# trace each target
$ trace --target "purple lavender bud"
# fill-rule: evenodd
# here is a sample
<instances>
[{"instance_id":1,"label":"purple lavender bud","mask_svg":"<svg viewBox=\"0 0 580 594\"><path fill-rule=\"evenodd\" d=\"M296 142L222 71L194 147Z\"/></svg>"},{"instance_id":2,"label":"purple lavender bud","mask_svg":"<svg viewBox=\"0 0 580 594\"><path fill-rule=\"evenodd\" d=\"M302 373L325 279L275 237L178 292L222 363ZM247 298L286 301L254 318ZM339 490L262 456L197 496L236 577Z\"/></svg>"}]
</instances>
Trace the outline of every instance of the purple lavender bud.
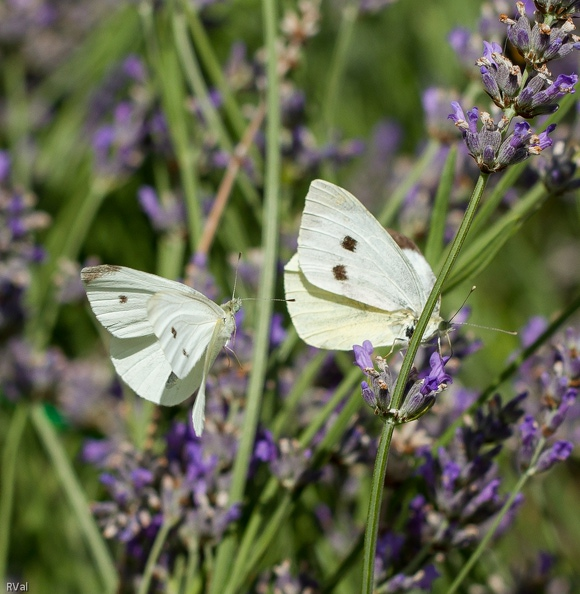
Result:
<instances>
[{"instance_id":1,"label":"purple lavender bud","mask_svg":"<svg viewBox=\"0 0 580 594\"><path fill-rule=\"evenodd\" d=\"M377 409L377 400L375 395L372 389L371 389L366 381L362 381L361 384L362 395L365 402L370 408Z\"/></svg>"},{"instance_id":2,"label":"purple lavender bud","mask_svg":"<svg viewBox=\"0 0 580 594\"><path fill-rule=\"evenodd\" d=\"M254 446L253 457L260 462L272 462L278 457L278 453L272 433L267 430L259 430L257 433Z\"/></svg>"},{"instance_id":3,"label":"purple lavender bud","mask_svg":"<svg viewBox=\"0 0 580 594\"><path fill-rule=\"evenodd\" d=\"M98 467L103 467L106 461L114 449L114 445L112 441L105 439L87 439L84 443L82 448L81 459L86 462Z\"/></svg>"},{"instance_id":4,"label":"purple lavender bud","mask_svg":"<svg viewBox=\"0 0 580 594\"><path fill-rule=\"evenodd\" d=\"M424 591L430 591L432 587L433 583L441 574L437 570L433 564L428 564L430 565L425 566L422 570L415 575L415 580L414 587L420 589Z\"/></svg>"},{"instance_id":5,"label":"purple lavender bud","mask_svg":"<svg viewBox=\"0 0 580 594\"><path fill-rule=\"evenodd\" d=\"M146 77L146 72L145 67L141 58L134 54L128 56L124 61L122 67L123 72L128 76L137 82L144 82Z\"/></svg>"},{"instance_id":6,"label":"purple lavender bud","mask_svg":"<svg viewBox=\"0 0 580 594\"><path fill-rule=\"evenodd\" d=\"M9 155L7 151L0 151L0 184L7 182L10 174L11 168L11 160Z\"/></svg>"},{"instance_id":7,"label":"purple lavender bud","mask_svg":"<svg viewBox=\"0 0 580 594\"><path fill-rule=\"evenodd\" d=\"M138 189L138 200L142 209L152 222L158 220L160 217L162 209L156 191L150 186L143 186Z\"/></svg>"},{"instance_id":8,"label":"purple lavender bud","mask_svg":"<svg viewBox=\"0 0 580 594\"><path fill-rule=\"evenodd\" d=\"M554 18L562 20L566 20L568 17L573 16L580 10L580 0L533 0L536 9L543 15L549 15Z\"/></svg>"},{"instance_id":9,"label":"purple lavender bud","mask_svg":"<svg viewBox=\"0 0 580 594\"><path fill-rule=\"evenodd\" d=\"M416 383L410 389L406 396L398 416L404 422L409 422L418 418L427 412L434 404L436 399L435 396L436 392L430 391L428 393L424 394L421 390L424 384Z\"/></svg>"},{"instance_id":10,"label":"purple lavender bud","mask_svg":"<svg viewBox=\"0 0 580 594\"><path fill-rule=\"evenodd\" d=\"M462 130L471 128L467 123L465 115L459 103L455 101L452 101L451 104L453 110L453 114L449 114L448 118L454 121L455 125ZM473 132L476 130L470 130Z\"/></svg>"},{"instance_id":11,"label":"purple lavender bud","mask_svg":"<svg viewBox=\"0 0 580 594\"><path fill-rule=\"evenodd\" d=\"M529 21L525 15L521 15L517 21L508 22L508 30L507 32L508 38L511 42L520 52L523 55L527 54L530 48L530 40L532 33Z\"/></svg>"},{"instance_id":12,"label":"purple lavender bud","mask_svg":"<svg viewBox=\"0 0 580 594\"><path fill-rule=\"evenodd\" d=\"M493 58L493 53L502 54L502 47L498 44L494 42L490 43L484 40L483 42L484 48L483 57L495 65Z\"/></svg>"},{"instance_id":13,"label":"purple lavender bud","mask_svg":"<svg viewBox=\"0 0 580 594\"><path fill-rule=\"evenodd\" d=\"M141 468L137 468L131 471L131 478L136 489L141 489L147 485L151 484L154 478L153 474L149 469Z\"/></svg>"},{"instance_id":14,"label":"purple lavender bud","mask_svg":"<svg viewBox=\"0 0 580 594\"><path fill-rule=\"evenodd\" d=\"M426 395L432 392L437 393L444 389L449 385L453 383L452 377L444 371L444 366L450 359L450 357L442 358L440 354L436 351L430 356L430 372L420 389L422 394Z\"/></svg>"},{"instance_id":15,"label":"purple lavender bud","mask_svg":"<svg viewBox=\"0 0 580 594\"><path fill-rule=\"evenodd\" d=\"M546 129L546 130L539 134L539 141L537 145L538 149L538 152L543 150L553 145L553 139L549 138L549 134L555 130L557 125L555 124L550 124Z\"/></svg>"},{"instance_id":16,"label":"purple lavender bud","mask_svg":"<svg viewBox=\"0 0 580 594\"><path fill-rule=\"evenodd\" d=\"M459 465L448 457L446 452L443 448L439 448L439 456L442 461L441 472L441 481L444 489L450 491L454 488L455 482L461 474L461 469Z\"/></svg>"},{"instance_id":17,"label":"purple lavender bud","mask_svg":"<svg viewBox=\"0 0 580 594\"><path fill-rule=\"evenodd\" d=\"M520 333L520 339L523 347L528 347L545 331L548 325L546 319L541 316L533 316L528 322L524 328Z\"/></svg>"},{"instance_id":18,"label":"purple lavender bud","mask_svg":"<svg viewBox=\"0 0 580 594\"><path fill-rule=\"evenodd\" d=\"M374 349L372 344L369 340L365 340L362 346L356 345L353 346L353 350L356 364L364 373L368 369L373 367L373 363L371 357Z\"/></svg>"},{"instance_id":19,"label":"purple lavender bud","mask_svg":"<svg viewBox=\"0 0 580 594\"><path fill-rule=\"evenodd\" d=\"M528 468L534 455L539 438L540 430L538 424L532 415L526 415L523 422L519 425L520 437L522 445L518 455L519 464L520 468L524 469Z\"/></svg>"},{"instance_id":20,"label":"purple lavender bud","mask_svg":"<svg viewBox=\"0 0 580 594\"><path fill-rule=\"evenodd\" d=\"M461 513L461 517L465 521L473 520L473 516L476 516L480 512L481 508L496 508L501 505L498 493L499 487L501 483L500 479L496 478L487 483L468 503Z\"/></svg>"},{"instance_id":21,"label":"purple lavender bud","mask_svg":"<svg viewBox=\"0 0 580 594\"><path fill-rule=\"evenodd\" d=\"M535 444L539 436L539 426L538 424L532 415L526 415L523 422L519 426L522 442L525 444Z\"/></svg>"},{"instance_id":22,"label":"purple lavender bud","mask_svg":"<svg viewBox=\"0 0 580 594\"><path fill-rule=\"evenodd\" d=\"M536 473L543 472L548 470L557 463L564 461L569 457L573 449L573 444L569 441L561 440L555 442L551 448L542 452L538 460L534 469Z\"/></svg>"},{"instance_id":23,"label":"purple lavender bud","mask_svg":"<svg viewBox=\"0 0 580 594\"><path fill-rule=\"evenodd\" d=\"M287 332L283 325L284 316L278 313L274 313L272 317L270 331L270 348L275 348L279 346L285 340L287 336Z\"/></svg>"},{"instance_id":24,"label":"purple lavender bud","mask_svg":"<svg viewBox=\"0 0 580 594\"><path fill-rule=\"evenodd\" d=\"M448 41L453 50L458 54L462 55L469 46L469 42L473 33L469 29L463 28L457 27L459 28L452 29L448 36Z\"/></svg>"},{"instance_id":25,"label":"purple lavender bud","mask_svg":"<svg viewBox=\"0 0 580 594\"><path fill-rule=\"evenodd\" d=\"M575 403L578 391L576 388L570 388L562 399L559 405L555 410L551 411L547 414L542 427L542 433L544 437L548 437L552 436L564 420L568 411Z\"/></svg>"}]
</instances>

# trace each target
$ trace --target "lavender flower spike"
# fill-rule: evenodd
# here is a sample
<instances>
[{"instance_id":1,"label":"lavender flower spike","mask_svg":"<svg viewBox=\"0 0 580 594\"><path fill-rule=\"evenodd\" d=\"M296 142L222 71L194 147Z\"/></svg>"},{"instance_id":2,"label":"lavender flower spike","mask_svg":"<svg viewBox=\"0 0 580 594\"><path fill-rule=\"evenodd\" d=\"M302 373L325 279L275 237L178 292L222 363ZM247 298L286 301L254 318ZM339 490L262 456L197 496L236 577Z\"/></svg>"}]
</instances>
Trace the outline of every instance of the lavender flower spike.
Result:
<instances>
[{"instance_id":1,"label":"lavender flower spike","mask_svg":"<svg viewBox=\"0 0 580 594\"><path fill-rule=\"evenodd\" d=\"M549 135L555 128L555 124L551 125L540 135L535 135L527 122L517 123L514 127L514 132L502 141L502 135L510 122L504 115L497 125L488 113L482 112L480 118L483 126L478 132L475 128L474 121L479 116L476 107L468 112L469 124L466 120L462 110L455 101L452 105L454 112L448 116L461 131L470 155L472 156L483 173L491 173L500 171L511 165L524 161L532 154L538 154L553 143Z\"/></svg>"},{"instance_id":2,"label":"lavender flower spike","mask_svg":"<svg viewBox=\"0 0 580 594\"><path fill-rule=\"evenodd\" d=\"M516 99L515 105L515 109L518 115L525 118L532 118L536 116L555 112L559 107L558 102L564 95L575 92L574 87L578 81L578 76L574 74L568 75L560 74L552 84L545 88L546 81L543 76L538 75L532 78Z\"/></svg>"},{"instance_id":3,"label":"lavender flower spike","mask_svg":"<svg viewBox=\"0 0 580 594\"><path fill-rule=\"evenodd\" d=\"M411 372L407 386L407 391L400 409L391 409L392 388L395 384L386 360L381 357L376 357L377 370L373 365L371 357L373 350L371 341L364 341L363 346L355 345L353 349L356 363L367 376L370 382L363 381L361 385L363 398L368 405L373 408L376 415L380 416L389 422L397 424L409 422L418 418L427 412L434 404L436 395L445 389L452 381L451 376L444 371L444 366L450 358L443 359L437 351L431 355L429 372L426 378L418 379L418 374L416 368Z\"/></svg>"}]
</instances>

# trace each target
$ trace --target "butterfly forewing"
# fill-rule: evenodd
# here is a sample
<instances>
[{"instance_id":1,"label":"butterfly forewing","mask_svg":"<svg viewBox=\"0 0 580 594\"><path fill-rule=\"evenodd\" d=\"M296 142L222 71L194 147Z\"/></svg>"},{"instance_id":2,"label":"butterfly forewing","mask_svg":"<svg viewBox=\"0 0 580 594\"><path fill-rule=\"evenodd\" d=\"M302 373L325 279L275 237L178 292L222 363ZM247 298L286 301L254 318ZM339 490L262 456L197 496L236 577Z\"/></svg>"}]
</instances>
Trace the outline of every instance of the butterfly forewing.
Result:
<instances>
[{"instance_id":1,"label":"butterfly forewing","mask_svg":"<svg viewBox=\"0 0 580 594\"><path fill-rule=\"evenodd\" d=\"M223 309L201 294L196 292L185 295L174 291L163 291L154 294L148 302L147 309L148 317L165 355L170 364L173 371L180 379L186 376L203 357L212 339L216 326L220 324L225 314Z\"/></svg>"},{"instance_id":2,"label":"butterfly forewing","mask_svg":"<svg viewBox=\"0 0 580 594\"><path fill-rule=\"evenodd\" d=\"M116 337L123 338L128 338L153 334L153 328L147 314L147 303L153 294L161 290L174 291L186 295L196 292L182 284L143 272L120 266L103 265L85 268L81 271L81 278L85 286L88 298L92 308L99 322Z\"/></svg>"},{"instance_id":3,"label":"butterfly forewing","mask_svg":"<svg viewBox=\"0 0 580 594\"><path fill-rule=\"evenodd\" d=\"M410 310L418 314L424 305L424 290L416 271L393 239L364 206L351 194L338 186L316 179L311 185L306 201L298 242L299 267L310 283L334 294L338 294L385 311Z\"/></svg>"}]
</instances>

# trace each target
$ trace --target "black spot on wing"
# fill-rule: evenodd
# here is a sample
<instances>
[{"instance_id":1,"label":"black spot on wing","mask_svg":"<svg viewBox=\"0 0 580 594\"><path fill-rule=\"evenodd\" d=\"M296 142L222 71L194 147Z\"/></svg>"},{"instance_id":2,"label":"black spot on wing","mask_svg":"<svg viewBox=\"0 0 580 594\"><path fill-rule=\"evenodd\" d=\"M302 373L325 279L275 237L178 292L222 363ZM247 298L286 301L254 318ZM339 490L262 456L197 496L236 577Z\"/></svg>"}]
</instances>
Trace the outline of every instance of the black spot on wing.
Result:
<instances>
[{"instance_id":1,"label":"black spot on wing","mask_svg":"<svg viewBox=\"0 0 580 594\"><path fill-rule=\"evenodd\" d=\"M126 295L119 295L119 301L122 305L123 304L127 303L128 299Z\"/></svg>"},{"instance_id":2,"label":"black spot on wing","mask_svg":"<svg viewBox=\"0 0 580 594\"><path fill-rule=\"evenodd\" d=\"M173 337L175 340L177 336L177 332L176 329L172 326L171 328L171 332L173 336Z\"/></svg>"},{"instance_id":3,"label":"black spot on wing","mask_svg":"<svg viewBox=\"0 0 580 594\"><path fill-rule=\"evenodd\" d=\"M415 327L413 326L408 326L405 330L405 336L409 339L411 339L414 333Z\"/></svg>"},{"instance_id":4,"label":"black spot on wing","mask_svg":"<svg viewBox=\"0 0 580 594\"><path fill-rule=\"evenodd\" d=\"M355 252L357 245L357 240L348 235L343 238L343 239L341 243L341 246L348 251L353 252Z\"/></svg>"},{"instance_id":5,"label":"black spot on wing","mask_svg":"<svg viewBox=\"0 0 580 594\"><path fill-rule=\"evenodd\" d=\"M339 281L344 281L348 280L348 278L345 265L340 264L342 265L337 265L333 267L333 274L335 279Z\"/></svg>"},{"instance_id":6,"label":"black spot on wing","mask_svg":"<svg viewBox=\"0 0 580 594\"><path fill-rule=\"evenodd\" d=\"M166 388L170 388L174 386L177 382L178 380L178 376L173 372L171 372L166 382Z\"/></svg>"},{"instance_id":7,"label":"black spot on wing","mask_svg":"<svg viewBox=\"0 0 580 594\"><path fill-rule=\"evenodd\" d=\"M189 353L184 349L182 349L182 352L185 357L189 358Z\"/></svg>"}]
</instances>

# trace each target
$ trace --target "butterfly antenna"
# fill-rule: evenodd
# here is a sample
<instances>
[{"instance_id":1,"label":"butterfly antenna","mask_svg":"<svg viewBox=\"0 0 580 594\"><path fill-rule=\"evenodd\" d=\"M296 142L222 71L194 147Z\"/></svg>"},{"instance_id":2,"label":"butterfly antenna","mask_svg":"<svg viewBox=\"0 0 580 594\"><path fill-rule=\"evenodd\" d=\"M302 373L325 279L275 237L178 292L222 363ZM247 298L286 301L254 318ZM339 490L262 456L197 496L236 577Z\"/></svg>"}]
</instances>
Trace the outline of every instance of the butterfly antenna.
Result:
<instances>
[{"instance_id":1,"label":"butterfly antenna","mask_svg":"<svg viewBox=\"0 0 580 594\"><path fill-rule=\"evenodd\" d=\"M495 327L491 327L477 324L469 322L463 322L461 323L456 323L456 325L467 326L490 330L496 331L502 333L515 336L519 333L516 331L507 330ZM453 319L454 319L464 306L471 294L476 290L476 286L474 284L462 304L451 318L451 319L446 323L450 325Z\"/></svg>"},{"instance_id":2,"label":"butterfly antenna","mask_svg":"<svg viewBox=\"0 0 580 594\"><path fill-rule=\"evenodd\" d=\"M476 285L473 285L459 308L456 311L453 315L447 322L449 325L458 314L465 305L471 295L476 289Z\"/></svg>"},{"instance_id":3,"label":"butterfly antenna","mask_svg":"<svg viewBox=\"0 0 580 594\"><path fill-rule=\"evenodd\" d=\"M515 336L519 335L517 331L507 330L501 328L493 327L466 322L464 322L457 325L464 325L483 329L496 331L505 334Z\"/></svg>"},{"instance_id":4,"label":"butterfly antenna","mask_svg":"<svg viewBox=\"0 0 580 594\"><path fill-rule=\"evenodd\" d=\"M237 283L239 265L241 258L242 253L240 251L238 254L238 258L235 269L235 273L233 289L232 294L232 301L235 297L235 294Z\"/></svg>"}]
</instances>

